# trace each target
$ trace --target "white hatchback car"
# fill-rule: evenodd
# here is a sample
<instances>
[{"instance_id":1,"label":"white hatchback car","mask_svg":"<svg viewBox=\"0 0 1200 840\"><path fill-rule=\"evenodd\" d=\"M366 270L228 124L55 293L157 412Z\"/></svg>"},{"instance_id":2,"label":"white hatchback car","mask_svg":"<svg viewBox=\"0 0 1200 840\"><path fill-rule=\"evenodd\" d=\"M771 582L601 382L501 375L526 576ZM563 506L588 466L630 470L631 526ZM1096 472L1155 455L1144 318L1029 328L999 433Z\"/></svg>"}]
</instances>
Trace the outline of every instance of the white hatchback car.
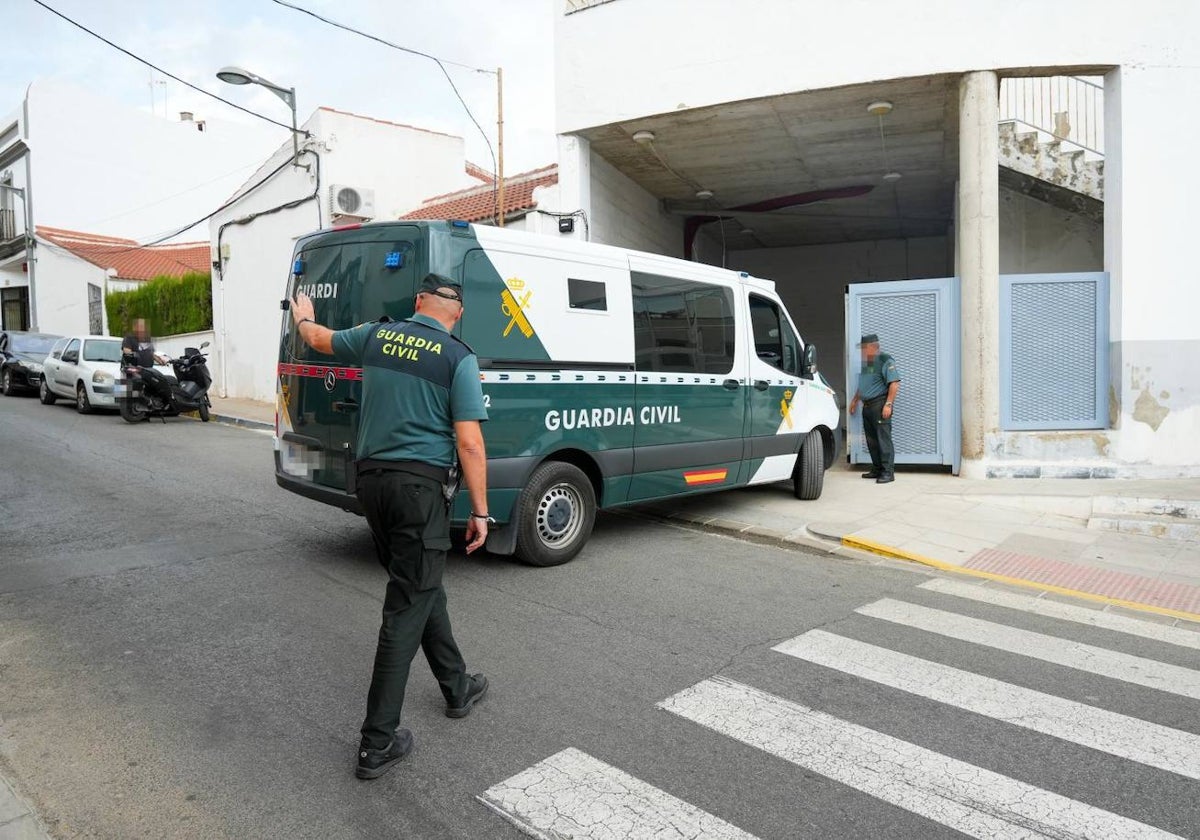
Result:
<instances>
[{"instance_id":1,"label":"white hatchback car","mask_svg":"<svg viewBox=\"0 0 1200 840\"><path fill-rule=\"evenodd\" d=\"M116 408L114 386L121 377L121 338L109 336L85 335L61 338L54 345L43 364L43 375L39 393L42 404L54 404L58 398L72 399L80 413L88 413L94 408ZM155 366L157 370L167 375L173 375L172 368Z\"/></svg>"}]
</instances>

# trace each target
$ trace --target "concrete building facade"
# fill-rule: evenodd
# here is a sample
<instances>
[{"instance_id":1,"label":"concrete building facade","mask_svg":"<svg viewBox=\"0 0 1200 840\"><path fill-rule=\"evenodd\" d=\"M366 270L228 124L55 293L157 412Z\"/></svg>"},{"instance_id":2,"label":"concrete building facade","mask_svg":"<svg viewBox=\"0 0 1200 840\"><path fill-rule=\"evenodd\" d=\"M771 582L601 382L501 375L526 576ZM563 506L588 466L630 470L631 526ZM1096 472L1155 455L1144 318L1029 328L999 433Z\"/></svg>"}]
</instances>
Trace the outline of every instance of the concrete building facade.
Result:
<instances>
[{"instance_id":1,"label":"concrete building facade","mask_svg":"<svg viewBox=\"0 0 1200 840\"><path fill-rule=\"evenodd\" d=\"M961 312L959 340L962 471L966 475L1064 474L1163 476L1200 476L1200 382L1190 361L1200 349L1200 294L1188 248L1191 198L1200 178L1186 161L1200 128L1200 113L1185 104L1190 91L1200 88L1200 43L1190 35L1200 23L1200 6L1181 0L987 4L933 0L916 16L907 6L855 0L823 7L780 0L611 0L599 4L567 0L554 4L559 158L558 208L586 211L594 241L714 262L774 279L805 335L819 344L826 376L841 390L854 341L845 334L845 286L854 282L955 277ZM1001 275L1106 273L1109 413L1103 428L1016 431L1001 422ZM1074 104L1050 107L1052 125L1035 124L1024 112L1004 120L1015 97L1008 85L1038 79L1065 80L1075 91Z\"/></svg>"},{"instance_id":2,"label":"concrete building facade","mask_svg":"<svg viewBox=\"0 0 1200 840\"><path fill-rule=\"evenodd\" d=\"M41 251L35 237L25 235L40 226L86 232L145 242L195 221L222 204L252 165L275 147L280 131L215 120L169 119L114 102L104 96L54 80L32 81L22 102L0 119L0 316L6 329L38 329L48 332L78 331L88 323L91 306L86 283L81 286L67 266L80 267ZM196 239L195 230L180 237Z\"/></svg>"}]
</instances>

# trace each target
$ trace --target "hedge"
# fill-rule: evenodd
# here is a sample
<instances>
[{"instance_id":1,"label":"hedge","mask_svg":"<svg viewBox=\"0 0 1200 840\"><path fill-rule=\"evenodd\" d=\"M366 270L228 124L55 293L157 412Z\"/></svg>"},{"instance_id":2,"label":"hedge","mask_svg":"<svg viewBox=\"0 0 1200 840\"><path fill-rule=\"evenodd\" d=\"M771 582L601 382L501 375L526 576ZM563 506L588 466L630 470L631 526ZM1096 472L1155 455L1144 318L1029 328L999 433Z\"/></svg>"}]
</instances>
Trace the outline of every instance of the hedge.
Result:
<instances>
[{"instance_id":1,"label":"hedge","mask_svg":"<svg viewBox=\"0 0 1200 840\"><path fill-rule=\"evenodd\" d=\"M131 332L134 320L140 317L146 319L153 335L162 336L210 330L213 324L210 274L188 273L182 277L160 276L147 281L139 288L129 291L108 293L105 300L110 334L120 337Z\"/></svg>"}]
</instances>

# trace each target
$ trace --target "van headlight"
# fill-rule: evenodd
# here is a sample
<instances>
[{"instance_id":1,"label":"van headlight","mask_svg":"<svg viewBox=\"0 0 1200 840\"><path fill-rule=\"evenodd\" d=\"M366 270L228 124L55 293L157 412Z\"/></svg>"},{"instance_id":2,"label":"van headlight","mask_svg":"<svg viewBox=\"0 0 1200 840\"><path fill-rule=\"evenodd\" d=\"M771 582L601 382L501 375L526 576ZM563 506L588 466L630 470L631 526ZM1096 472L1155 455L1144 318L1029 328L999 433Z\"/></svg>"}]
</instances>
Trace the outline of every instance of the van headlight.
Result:
<instances>
[{"instance_id":1,"label":"van headlight","mask_svg":"<svg viewBox=\"0 0 1200 840\"><path fill-rule=\"evenodd\" d=\"M96 371L93 375L92 380L93 384L102 385L111 385L114 383L115 379L112 374L102 371Z\"/></svg>"}]
</instances>

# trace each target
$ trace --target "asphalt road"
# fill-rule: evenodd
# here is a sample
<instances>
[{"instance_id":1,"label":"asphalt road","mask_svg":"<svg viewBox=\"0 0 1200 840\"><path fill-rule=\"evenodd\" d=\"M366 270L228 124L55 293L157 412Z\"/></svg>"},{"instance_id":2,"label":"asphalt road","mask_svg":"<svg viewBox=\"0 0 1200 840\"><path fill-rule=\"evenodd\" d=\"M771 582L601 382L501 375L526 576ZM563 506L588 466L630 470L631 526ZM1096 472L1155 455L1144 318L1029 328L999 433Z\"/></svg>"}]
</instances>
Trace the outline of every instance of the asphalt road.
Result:
<instances>
[{"instance_id":1,"label":"asphalt road","mask_svg":"<svg viewBox=\"0 0 1200 840\"><path fill-rule=\"evenodd\" d=\"M450 720L422 657L414 664L403 722L416 732L417 751L379 781L362 783L351 775L385 582L363 521L275 487L269 435L183 419L130 426L114 415L78 416L70 406L43 407L34 399L0 398L0 768L31 799L56 837L515 838L525 836L497 813L576 837L635 836L652 819L676 820L660 837L750 835L767 838L1003 836L989 818L1052 836L1156 836L1153 830L1200 838L1200 703L1197 647L931 591L926 573L750 543L621 515L603 515L584 555L560 569L533 569L494 556L451 557L446 583L457 637L471 667L490 674L491 693L466 720ZM925 670L941 665L996 681L965 685L956 701L920 695L943 682ZM855 673L879 649L907 654L893 685ZM771 648L807 633L806 640L834 646L825 665ZM947 630L944 614L993 623ZM704 835L679 827L688 820L708 820ZM1020 710L1022 701L1046 710L1047 721Z\"/></svg>"}]
</instances>

